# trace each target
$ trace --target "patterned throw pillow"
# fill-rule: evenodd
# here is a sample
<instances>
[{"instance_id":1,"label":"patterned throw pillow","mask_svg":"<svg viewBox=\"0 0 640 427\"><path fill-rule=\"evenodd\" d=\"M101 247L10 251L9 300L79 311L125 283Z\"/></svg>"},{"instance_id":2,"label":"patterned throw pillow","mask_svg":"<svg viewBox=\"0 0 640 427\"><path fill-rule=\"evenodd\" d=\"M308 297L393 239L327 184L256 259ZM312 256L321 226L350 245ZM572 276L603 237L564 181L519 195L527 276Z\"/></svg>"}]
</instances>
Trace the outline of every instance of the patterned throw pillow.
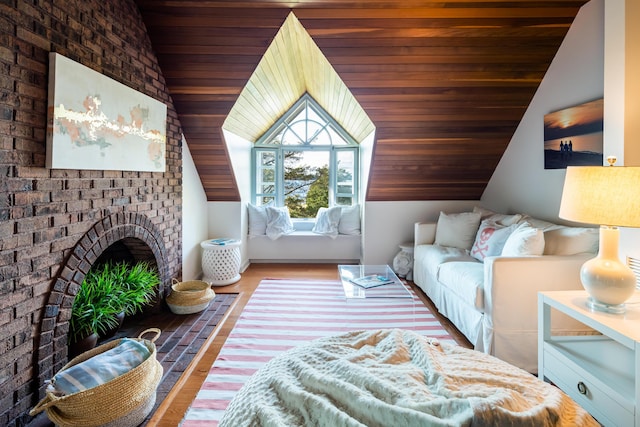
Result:
<instances>
[{"instance_id":1,"label":"patterned throw pillow","mask_svg":"<svg viewBox=\"0 0 640 427\"><path fill-rule=\"evenodd\" d=\"M488 256L497 256L502 254L502 251L506 241L517 226L513 225L506 227L489 220L486 220L481 223L474 243L471 249L470 254L475 258L481 261Z\"/></svg>"}]
</instances>

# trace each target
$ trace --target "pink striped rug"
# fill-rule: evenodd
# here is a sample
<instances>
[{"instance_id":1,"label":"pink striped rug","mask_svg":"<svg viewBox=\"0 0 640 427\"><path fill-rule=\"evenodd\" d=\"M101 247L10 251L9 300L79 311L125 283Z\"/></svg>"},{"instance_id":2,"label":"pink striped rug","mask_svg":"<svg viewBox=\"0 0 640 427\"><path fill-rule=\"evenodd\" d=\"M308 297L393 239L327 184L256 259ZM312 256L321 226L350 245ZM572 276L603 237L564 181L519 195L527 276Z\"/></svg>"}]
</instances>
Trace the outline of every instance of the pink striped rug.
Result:
<instances>
[{"instance_id":1,"label":"pink striped rug","mask_svg":"<svg viewBox=\"0 0 640 427\"><path fill-rule=\"evenodd\" d=\"M227 405L246 380L263 365L277 355L297 345L318 338L353 330L365 330L395 328L409 329L444 341L455 342L429 310L412 291L412 298L356 299L346 299L340 281L331 280L321 281L308 281L296 279L264 279L253 294L221 350L196 398L181 423L182 427L217 426Z\"/></svg>"}]
</instances>

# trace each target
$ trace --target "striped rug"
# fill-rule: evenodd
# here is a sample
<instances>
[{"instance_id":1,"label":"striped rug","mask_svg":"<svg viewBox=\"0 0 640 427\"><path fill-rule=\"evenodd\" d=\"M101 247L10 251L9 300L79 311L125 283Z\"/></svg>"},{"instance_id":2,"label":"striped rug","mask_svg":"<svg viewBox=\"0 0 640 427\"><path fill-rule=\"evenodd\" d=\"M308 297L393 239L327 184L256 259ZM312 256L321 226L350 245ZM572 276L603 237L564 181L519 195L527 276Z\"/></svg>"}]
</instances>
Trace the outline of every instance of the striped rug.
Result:
<instances>
[{"instance_id":1,"label":"striped rug","mask_svg":"<svg viewBox=\"0 0 640 427\"><path fill-rule=\"evenodd\" d=\"M408 298L356 299L346 299L340 282L335 280L313 281L286 279L264 279L253 294L221 350L196 398L181 423L182 427L217 426L227 405L246 380L263 365L275 356L293 347L311 340L352 330L398 328L409 329L445 341L455 342L429 310L414 293Z\"/></svg>"}]
</instances>

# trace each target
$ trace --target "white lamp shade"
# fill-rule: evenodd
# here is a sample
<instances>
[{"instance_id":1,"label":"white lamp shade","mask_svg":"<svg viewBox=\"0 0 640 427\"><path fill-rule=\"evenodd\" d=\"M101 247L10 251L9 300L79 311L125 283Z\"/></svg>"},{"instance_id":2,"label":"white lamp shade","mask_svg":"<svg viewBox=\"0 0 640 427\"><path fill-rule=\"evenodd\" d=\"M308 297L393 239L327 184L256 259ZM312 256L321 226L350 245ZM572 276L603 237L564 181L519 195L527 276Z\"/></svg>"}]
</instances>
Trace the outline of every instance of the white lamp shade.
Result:
<instances>
[{"instance_id":1,"label":"white lamp shade","mask_svg":"<svg viewBox=\"0 0 640 427\"><path fill-rule=\"evenodd\" d=\"M581 270L581 281L590 296L590 306L594 309L619 313L624 312L624 303L635 291L635 277L630 268L621 262L618 256L619 232L618 227L640 227L640 167L610 167L571 167L567 168L560 209L559 216L568 220L601 225L599 249L598 255L584 264Z\"/></svg>"},{"instance_id":2,"label":"white lamp shade","mask_svg":"<svg viewBox=\"0 0 640 427\"><path fill-rule=\"evenodd\" d=\"M560 218L584 223L613 226L630 227L640 227L640 167L594 166L596 167L567 167L566 174L559 214Z\"/></svg>"}]
</instances>

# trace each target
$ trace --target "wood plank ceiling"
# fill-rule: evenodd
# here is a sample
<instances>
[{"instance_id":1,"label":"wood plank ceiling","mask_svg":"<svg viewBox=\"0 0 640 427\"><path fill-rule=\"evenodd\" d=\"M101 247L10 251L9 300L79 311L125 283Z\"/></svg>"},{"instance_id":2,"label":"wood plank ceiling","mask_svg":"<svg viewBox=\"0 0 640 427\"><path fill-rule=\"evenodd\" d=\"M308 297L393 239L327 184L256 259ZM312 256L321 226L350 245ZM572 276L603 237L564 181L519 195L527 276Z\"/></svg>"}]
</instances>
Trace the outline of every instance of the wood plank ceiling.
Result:
<instances>
[{"instance_id":1,"label":"wood plank ceiling","mask_svg":"<svg viewBox=\"0 0 640 427\"><path fill-rule=\"evenodd\" d=\"M317 0L280 1L276 0L136 0L179 116L189 146L209 201L239 201L239 194L220 127L289 13L293 12L376 127L376 142L366 201L424 200L472 200L479 199L527 107L579 9L588 0L462 0L418 1L371 0L365 1Z\"/></svg>"}]
</instances>

